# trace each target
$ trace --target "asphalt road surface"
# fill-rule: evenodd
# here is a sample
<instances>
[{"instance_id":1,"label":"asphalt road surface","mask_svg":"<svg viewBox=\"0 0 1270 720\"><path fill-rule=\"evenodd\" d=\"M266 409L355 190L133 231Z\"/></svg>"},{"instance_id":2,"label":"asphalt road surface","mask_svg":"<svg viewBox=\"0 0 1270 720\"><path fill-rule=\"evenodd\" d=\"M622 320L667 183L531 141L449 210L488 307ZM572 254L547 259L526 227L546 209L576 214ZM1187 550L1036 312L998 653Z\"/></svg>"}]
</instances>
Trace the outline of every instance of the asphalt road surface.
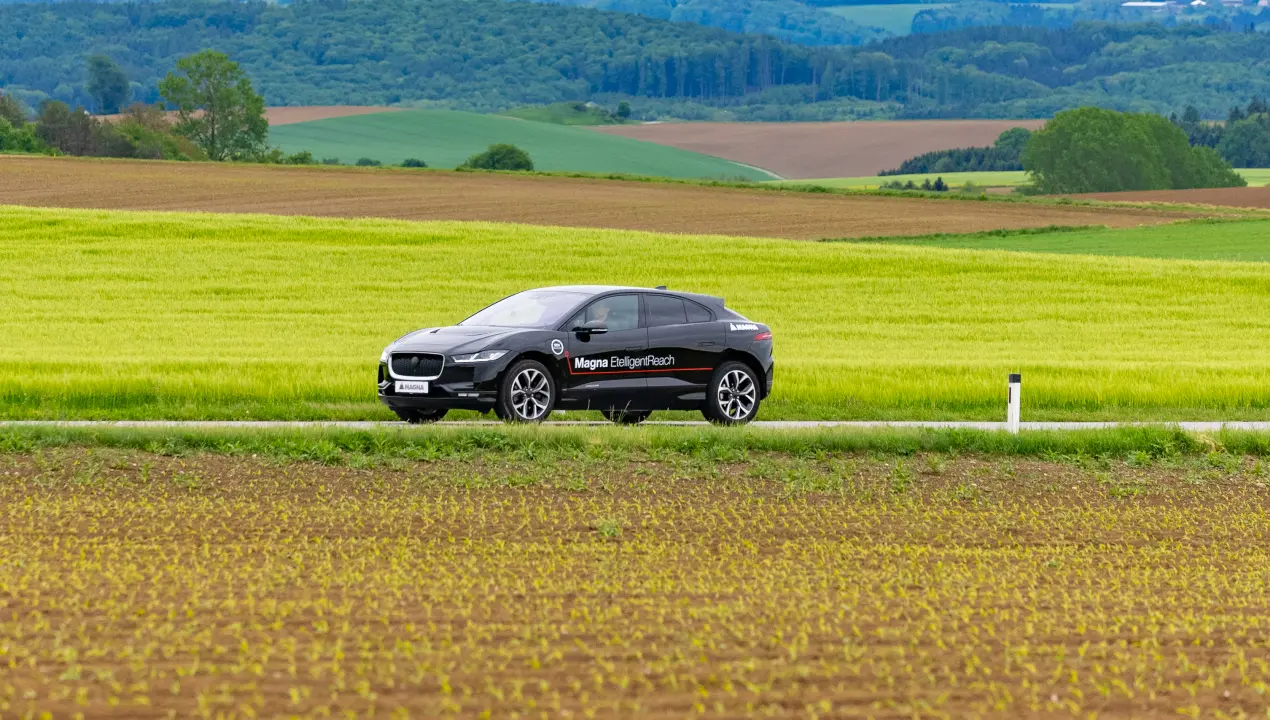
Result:
<instances>
[{"instance_id":1,"label":"asphalt road surface","mask_svg":"<svg viewBox=\"0 0 1270 720\"><path fill-rule=\"evenodd\" d=\"M322 427L366 430L408 426L401 422L355 421L154 421L0 421L1 426L97 427L214 429L221 428L301 429ZM915 421L756 421L749 426L771 429L827 428L862 429L895 428L961 429L1000 431L1008 429L1005 422ZM1021 422L1020 430L1085 430L1135 426L1156 427L1174 427L1193 432L1215 432L1224 430L1270 431L1270 422L1225 421L1169 422ZM612 424L606 421L548 421L545 426L606 426ZM503 426L500 421L477 421L437 422L441 426ZM650 426L706 426L704 421L651 421L643 424Z\"/></svg>"}]
</instances>

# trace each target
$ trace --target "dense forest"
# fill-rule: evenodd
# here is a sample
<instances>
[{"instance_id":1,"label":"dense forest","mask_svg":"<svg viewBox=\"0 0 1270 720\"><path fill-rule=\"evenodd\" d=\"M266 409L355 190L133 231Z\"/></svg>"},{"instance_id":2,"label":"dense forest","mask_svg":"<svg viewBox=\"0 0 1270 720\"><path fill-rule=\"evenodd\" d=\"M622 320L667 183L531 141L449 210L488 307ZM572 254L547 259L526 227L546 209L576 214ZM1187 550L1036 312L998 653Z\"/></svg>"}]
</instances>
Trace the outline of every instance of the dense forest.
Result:
<instances>
[{"instance_id":1,"label":"dense forest","mask_svg":"<svg viewBox=\"0 0 1270 720\"><path fill-rule=\"evenodd\" d=\"M773 38L585 8L496 0L301 0L290 5L214 0L169 0L159 3L95 3L13 4L0 6L0 87L33 107L46 97L91 106L84 82L86 57L99 53L117 62L132 81L132 98L146 103L157 99L157 80L171 70L177 57L210 47L238 61L270 105L413 103L490 112L517 105L594 98L630 98L636 117L673 112L676 107L721 109L737 119L828 119L886 115L906 117L1046 117L1064 108L1092 105L1125 110L1167 112L1191 105L1205 118L1225 118L1228 109L1254 95L1270 96L1270 35L1211 27L1079 23L1067 28L989 27L894 38L857 48L813 47L783 43Z\"/></svg>"},{"instance_id":2,"label":"dense forest","mask_svg":"<svg viewBox=\"0 0 1270 720\"><path fill-rule=\"evenodd\" d=\"M742 33L766 34L791 43L809 45L858 45L883 37L886 33L876 28L865 28L826 11L806 5L796 0L531 0L537 2L585 7L629 13L676 22L687 22Z\"/></svg>"}]
</instances>

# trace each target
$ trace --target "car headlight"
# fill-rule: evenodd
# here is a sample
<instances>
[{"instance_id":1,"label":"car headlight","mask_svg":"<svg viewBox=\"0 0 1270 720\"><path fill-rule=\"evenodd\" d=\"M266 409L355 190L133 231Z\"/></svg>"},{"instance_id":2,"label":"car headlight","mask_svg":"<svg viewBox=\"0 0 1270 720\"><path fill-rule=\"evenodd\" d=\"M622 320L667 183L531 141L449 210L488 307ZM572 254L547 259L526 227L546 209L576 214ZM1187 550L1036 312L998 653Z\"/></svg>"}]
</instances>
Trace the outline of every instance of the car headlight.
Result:
<instances>
[{"instance_id":1,"label":"car headlight","mask_svg":"<svg viewBox=\"0 0 1270 720\"><path fill-rule=\"evenodd\" d=\"M457 355L452 358L455 363L473 363L488 362L496 360L504 356L508 352L505 350L489 350L463 355Z\"/></svg>"},{"instance_id":2,"label":"car headlight","mask_svg":"<svg viewBox=\"0 0 1270 720\"><path fill-rule=\"evenodd\" d=\"M381 354L380 359L380 363L387 363L389 360L390 350L390 346L384 349Z\"/></svg>"}]
</instances>

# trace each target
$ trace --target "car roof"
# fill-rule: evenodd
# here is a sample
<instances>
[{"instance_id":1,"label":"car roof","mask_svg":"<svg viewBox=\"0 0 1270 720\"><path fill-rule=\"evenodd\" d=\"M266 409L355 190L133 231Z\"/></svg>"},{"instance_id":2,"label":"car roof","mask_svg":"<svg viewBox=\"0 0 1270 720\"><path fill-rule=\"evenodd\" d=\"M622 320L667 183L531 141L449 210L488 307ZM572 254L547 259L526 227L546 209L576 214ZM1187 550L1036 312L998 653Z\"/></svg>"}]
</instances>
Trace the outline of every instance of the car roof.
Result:
<instances>
[{"instance_id":1,"label":"car roof","mask_svg":"<svg viewBox=\"0 0 1270 720\"><path fill-rule=\"evenodd\" d=\"M621 291L662 294L691 299L697 302L722 307L724 303L724 298L689 292L666 290L654 288L630 286L595 285L569 285L538 288L534 290L580 293L594 296Z\"/></svg>"}]
</instances>

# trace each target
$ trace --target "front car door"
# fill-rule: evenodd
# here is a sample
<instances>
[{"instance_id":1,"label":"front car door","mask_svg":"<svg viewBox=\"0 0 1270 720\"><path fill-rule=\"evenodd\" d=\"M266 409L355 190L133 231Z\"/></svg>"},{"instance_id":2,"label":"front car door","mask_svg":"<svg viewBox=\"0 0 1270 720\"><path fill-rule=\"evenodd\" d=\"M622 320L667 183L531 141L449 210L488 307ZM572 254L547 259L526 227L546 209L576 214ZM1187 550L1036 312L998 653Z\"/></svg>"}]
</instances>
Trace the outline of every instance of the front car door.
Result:
<instances>
[{"instance_id":1,"label":"front car door","mask_svg":"<svg viewBox=\"0 0 1270 720\"><path fill-rule=\"evenodd\" d=\"M722 324L714 322L710 311L696 302L671 295L648 294L644 296L650 356L673 358L667 371L648 374L649 392L661 407L692 407L702 402L714 368L718 364L725 349L726 338Z\"/></svg>"},{"instance_id":2,"label":"front car door","mask_svg":"<svg viewBox=\"0 0 1270 720\"><path fill-rule=\"evenodd\" d=\"M636 408L646 391L647 382L641 370L642 357L647 355L648 337L640 309L640 295L633 293L608 296L595 300L574 316L564 328L569 331L564 386L561 393L592 409L621 408ZM579 333L571 330L589 323L602 323L608 332L601 334Z\"/></svg>"}]
</instances>

